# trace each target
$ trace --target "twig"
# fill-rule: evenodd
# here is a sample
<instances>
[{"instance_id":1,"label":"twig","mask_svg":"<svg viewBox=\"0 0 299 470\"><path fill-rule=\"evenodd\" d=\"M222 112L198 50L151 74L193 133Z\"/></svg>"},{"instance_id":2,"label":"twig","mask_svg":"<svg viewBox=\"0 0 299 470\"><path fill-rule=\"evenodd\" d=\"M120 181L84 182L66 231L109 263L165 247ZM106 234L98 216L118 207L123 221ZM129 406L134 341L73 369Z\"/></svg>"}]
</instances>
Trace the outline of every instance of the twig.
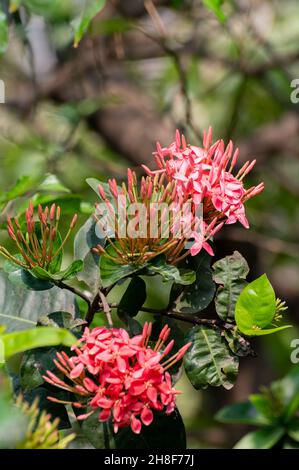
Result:
<instances>
[{"instance_id":1,"label":"twig","mask_svg":"<svg viewBox=\"0 0 299 470\"><path fill-rule=\"evenodd\" d=\"M90 305L86 315L85 318L87 325L88 326L92 323L95 313L100 309L101 301L100 293L98 292L96 296L94 298Z\"/></svg>"},{"instance_id":2,"label":"twig","mask_svg":"<svg viewBox=\"0 0 299 470\"><path fill-rule=\"evenodd\" d=\"M208 326L215 328L231 330L235 328L233 324L214 319L205 319L196 317L196 312L192 315L184 314L174 310L164 309L156 309L148 307L141 307L139 310L144 312L149 313L156 315L166 316L167 317L172 318L195 325ZM110 304L110 308L118 308L118 304Z\"/></svg>"},{"instance_id":3,"label":"twig","mask_svg":"<svg viewBox=\"0 0 299 470\"><path fill-rule=\"evenodd\" d=\"M55 281L54 283L58 288L69 290L69 291L83 299L88 305L89 307L91 304L90 298L81 291L78 289L65 283L62 281Z\"/></svg>"},{"instance_id":4,"label":"twig","mask_svg":"<svg viewBox=\"0 0 299 470\"><path fill-rule=\"evenodd\" d=\"M111 315L111 311L110 306L106 298L106 297L100 289L99 293L104 313L105 313L109 327L113 327L113 323Z\"/></svg>"}]
</instances>

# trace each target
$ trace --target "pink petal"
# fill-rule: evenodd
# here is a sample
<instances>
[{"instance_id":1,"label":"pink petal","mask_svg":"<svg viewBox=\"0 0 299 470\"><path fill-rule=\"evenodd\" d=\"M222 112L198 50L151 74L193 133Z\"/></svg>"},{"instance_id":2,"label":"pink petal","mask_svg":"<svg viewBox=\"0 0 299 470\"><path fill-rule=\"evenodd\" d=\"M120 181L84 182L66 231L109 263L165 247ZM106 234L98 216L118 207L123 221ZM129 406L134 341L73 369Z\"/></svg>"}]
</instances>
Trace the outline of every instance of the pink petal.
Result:
<instances>
[{"instance_id":1,"label":"pink petal","mask_svg":"<svg viewBox=\"0 0 299 470\"><path fill-rule=\"evenodd\" d=\"M142 423L147 426L148 426L152 423L153 419L153 413L149 408L145 407L144 407L141 413L141 417Z\"/></svg>"}]
</instances>

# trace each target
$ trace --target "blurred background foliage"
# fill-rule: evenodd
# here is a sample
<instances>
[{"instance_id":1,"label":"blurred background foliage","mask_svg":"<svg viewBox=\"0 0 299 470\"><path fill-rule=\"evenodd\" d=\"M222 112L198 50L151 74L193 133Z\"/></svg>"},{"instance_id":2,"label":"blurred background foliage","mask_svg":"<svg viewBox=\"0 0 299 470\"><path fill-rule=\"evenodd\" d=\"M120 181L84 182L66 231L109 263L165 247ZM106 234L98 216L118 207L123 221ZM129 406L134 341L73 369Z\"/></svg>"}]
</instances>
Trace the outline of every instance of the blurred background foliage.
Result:
<instances>
[{"instance_id":1,"label":"blurred background foliage","mask_svg":"<svg viewBox=\"0 0 299 470\"><path fill-rule=\"evenodd\" d=\"M189 142L200 144L203 130L212 124L215 138L233 139L240 148L240 164L249 158L257 158L257 164L248 184L265 180L266 188L263 194L249 203L247 207L251 228L248 232L236 226L224 228L216 239L217 259L239 250L249 262L251 280L266 271L279 297L287 301L289 321L296 326L292 329L254 342L257 358L243 359L236 385L231 391L211 389L198 393L183 376L179 384L184 393L179 400L179 406L187 426L189 447L230 447L248 430L244 425L227 427L215 421L214 415L222 406L245 400L249 394L258 392L259 388L284 375L290 368L291 340L298 337L299 270L298 266L299 196L299 105L291 101L291 81L299 76L299 6L297 0L220 0L115 0L93 2L40 0L1 1L1 10L10 17L7 45L5 25L0 17L0 78L5 82L6 102L0 105L0 243L8 244L4 223L7 213L19 213L30 196L41 202L59 201L64 212L66 228L73 213L78 212L82 224L91 213L97 197L85 181L89 176L104 180L113 176L120 180L125 176L127 166L136 167L142 162L150 164L156 140L166 145L172 141L176 127L185 132ZM166 303L167 288L150 283L150 305L157 307ZM66 250L71 259L72 245L71 239Z\"/></svg>"}]
</instances>

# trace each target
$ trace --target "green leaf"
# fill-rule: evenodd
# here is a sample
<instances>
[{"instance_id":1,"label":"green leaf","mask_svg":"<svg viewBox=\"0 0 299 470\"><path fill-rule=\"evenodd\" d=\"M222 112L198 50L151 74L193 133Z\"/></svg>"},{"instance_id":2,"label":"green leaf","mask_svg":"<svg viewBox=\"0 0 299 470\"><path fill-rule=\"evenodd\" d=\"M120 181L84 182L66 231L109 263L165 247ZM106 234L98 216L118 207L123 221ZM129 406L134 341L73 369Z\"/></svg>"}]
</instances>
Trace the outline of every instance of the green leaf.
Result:
<instances>
[{"instance_id":1,"label":"green leaf","mask_svg":"<svg viewBox=\"0 0 299 470\"><path fill-rule=\"evenodd\" d=\"M186 449L186 436L184 424L181 416L178 410L176 409L169 416L162 412L155 412L154 419L150 426L143 426L141 432L138 436L132 432L130 428L121 428L115 436L116 449L146 449L150 450L155 449Z\"/></svg>"},{"instance_id":2,"label":"green leaf","mask_svg":"<svg viewBox=\"0 0 299 470\"><path fill-rule=\"evenodd\" d=\"M77 47L81 39L87 30L91 21L104 7L106 3L106 0L86 0L82 12L80 12L79 16L72 21L71 25L74 31L74 43L75 47Z\"/></svg>"},{"instance_id":3,"label":"green leaf","mask_svg":"<svg viewBox=\"0 0 299 470\"><path fill-rule=\"evenodd\" d=\"M299 366L294 366L290 371L284 378L271 384L271 390L274 394L279 396L282 401L284 406L283 417L285 421L289 421L299 408Z\"/></svg>"},{"instance_id":4,"label":"green leaf","mask_svg":"<svg viewBox=\"0 0 299 470\"><path fill-rule=\"evenodd\" d=\"M135 275L131 280L127 288L120 301L118 308L118 313L119 317L125 321L128 316L133 317L138 314L139 311L146 299L146 285L143 279Z\"/></svg>"},{"instance_id":5,"label":"green leaf","mask_svg":"<svg viewBox=\"0 0 299 470\"><path fill-rule=\"evenodd\" d=\"M227 19L221 7L223 3L223 0L203 0L203 3L206 7L208 9L214 13L218 20L222 23L224 23L226 20Z\"/></svg>"},{"instance_id":6,"label":"green leaf","mask_svg":"<svg viewBox=\"0 0 299 470\"><path fill-rule=\"evenodd\" d=\"M1 339L4 345L4 350L5 358L7 359L13 355L31 349L46 346L62 344L66 346L70 346L75 343L76 339L69 331L60 328L42 327L37 327L37 328L14 332L1 335Z\"/></svg>"},{"instance_id":7,"label":"green leaf","mask_svg":"<svg viewBox=\"0 0 299 470\"><path fill-rule=\"evenodd\" d=\"M74 315L75 311L75 295L68 291L55 287L49 290L40 292L23 289L14 285L9 281L8 276L4 272L0 271L0 323L6 325L9 331L25 329L31 328L35 326L40 317L56 311L68 311Z\"/></svg>"},{"instance_id":8,"label":"green leaf","mask_svg":"<svg viewBox=\"0 0 299 470\"><path fill-rule=\"evenodd\" d=\"M223 408L216 414L215 419L220 422L225 423L236 424L261 425L265 425L269 424L269 420L259 412L251 402L247 401L229 405Z\"/></svg>"},{"instance_id":9,"label":"green leaf","mask_svg":"<svg viewBox=\"0 0 299 470\"><path fill-rule=\"evenodd\" d=\"M84 435L89 441L96 449L111 449L115 448L114 436L111 430L109 423L99 422L98 413L94 413L86 419L82 421L81 428Z\"/></svg>"},{"instance_id":10,"label":"green leaf","mask_svg":"<svg viewBox=\"0 0 299 470\"><path fill-rule=\"evenodd\" d=\"M147 263L146 267L148 275L156 274L160 275L164 282L173 281L177 284L185 285L189 285L194 283L196 277L195 272L189 269L182 269L180 270L175 266L167 264L166 259L164 255L158 255Z\"/></svg>"},{"instance_id":11,"label":"green leaf","mask_svg":"<svg viewBox=\"0 0 299 470\"><path fill-rule=\"evenodd\" d=\"M212 278L212 273L210 265L211 261L211 257L206 253L201 253L195 257L191 257L186 261L188 268L194 270L196 274L195 282L191 285L184 288L179 288L177 285L173 286L170 296L171 299L175 300L175 309L183 313L196 313L204 309L209 305L213 298L215 293L215 285Z\"/></svg>"},{"instance_id":12,"label":"green leaf","mask_svg":"<svg viewBox=\"0 0 299 470\"><path fill-rule=\"evenodd\" d=\"M236 251L231 255L226 257L216 262L213 266L214 273L213 274L213 278L216 284L220 284L217 290L215 301L215 305L218 316L224 321L234 321L235 315L235 307L238 297L245 287L247 285L246 278L249 272L249 268L245 259Z\"/></svg>"},{"instance_id":13,"label":"green leaf","mask_svg":"<svg viewBox=\"0 0 299 470\"><path fill-rule=\"evenodd\" d=\"M54 282L57 281L62 281L71 279L75 277L83 268L83 261L81 260L74 260L69 267L64 270L54 274L49 273L49 272L42 268L38 266L32 269L31 271L37 279L52 281Z\"/></svg>"},{"instance_id":14,"label":"green leaf","mask_svg":"<svg viewBox=\"0 0 299 470\"><path fill-rule=\"evenodd\" d=\"M8 43L8 28L7 17L5 13L0 8L0 55L2 55L6 52Z\"/></svg>"},{"instance_id":15,"label":"green leaf","mask_svg":"<svg viewBox=\"0 0 299 470\"><path fill-rule=\"evenodd\" d=\"M45 178L37 188L36 188L38 192L43 191L41 192L54 193L70 193L71 191L60 181L56 175L52 174L47 174Z\"/></svg>"},{"instance_id":16,"label":"green leaf","mask_svg":"<svg viewBox=\"0 0 299 470\"><path fill-rule=\"evenodd\" d=\"M241 332L248 336L256 336L273 333L284 329L291 326L282 326L278 328L265 328L270 326L274 318L276 310L276 302L275 293L265 273L260 277L246 286L239 297L236 304L235 317L238 328Z\"/></svg>"},{"instance_id":17,"label":"green leaf","mask_svg":"<svg viewBox=\"0 0 299 470\"><path fill-rule=\"evenodd\" d=\"M52 289L54 285L52 282L49 282L51 279L48 274L48 277L42 277L38 278L29 271L10 261L5 261L3 268L8 275L9 281L17 287L24 289L32 290L37 291L42 291Z\"/></svg>"},{"instance_id":18,"label":"green leaf","mask_svg":"<svg viewBox=\"0 0 299 470\"><path fill-rule=\"evenodd\" d=\"M238 372L238 366L239 362L238 357L231 352L225 340L221 335L220 331L204 326L194 326L187 335L187 341L193 343L187 352L184 358L184 364L187 375L193 386L197 389L205 388L209 385L216 386L222 386L227 389L232 388L236 379Z\"/></svg>"},{"instance_id":19,"label":"green leaf","mask_svg":"<svg viewBox=\"0 0 299 470\"><path fill-rule=\"evenodd\" d=\"M26 175L21 177L17 180L15 184L8 192L3 194L0 198L1 202L6 202L10 201L27 193L32 191L33 188L36 184L39 178Z\"/></svg>"},{"instance_id":20,"label":"green leaf","mask_svg":"<svg viewBox=\"0 0 299 470\"><path fill-rule=\"evenodd\" d=\"M144 266L129 264L119 264L115 262L103 254L100 259L100 275L103 287L107 287L141 270ZM106 253L110 256L117 257L118 255L112 245L108 245L106 248Z\"/></svg>"},{"instance_id":21,"label":"green leaf","mask_svg":"<svg viewBox=\"0 0 299 470\"><path fill-rule=\"evenodd\" d=\"M77 259L82 260L84 264L84 268L77 276L78 280L83 281L89 286L93 293L97 292L100 285L99 256L91 250L98 245L104 246L106 241L105 237L101 235L99 227L93 217L90 217L78 231L75 237L74 244L74 258Z\"/></svg>"},{"instance_id":22,"label":"green leaf","mask_svg":"<svg viewBox=\"0 0 299 470\"><path fill-rule=\"evenodd\" d=\"M269 449L273 447L281 438L284 434L284 429L278 426L270 426L264 428L260 430L251 432L244 436L234 447L236 449Z\"/></svg>"}]
</instances>

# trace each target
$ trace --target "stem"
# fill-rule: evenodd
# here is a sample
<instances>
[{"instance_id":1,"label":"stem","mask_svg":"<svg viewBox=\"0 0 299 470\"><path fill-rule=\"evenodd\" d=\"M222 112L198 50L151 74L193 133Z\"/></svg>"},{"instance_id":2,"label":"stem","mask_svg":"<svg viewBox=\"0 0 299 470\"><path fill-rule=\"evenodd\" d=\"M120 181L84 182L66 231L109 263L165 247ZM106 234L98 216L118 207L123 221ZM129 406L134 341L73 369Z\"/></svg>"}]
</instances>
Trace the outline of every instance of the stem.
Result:
<instances>
[{"instance_id":1,"label":"stem","mask_svg":"<svg viewBox=\"0 0 299 470\"><path fill-rule=\"evenodd\" d=\"M88 305L90 308L91 302L88 296L78 289L74 287L64 283L63 281L54 281L54 283L58 288L69 290L69 291L83 299Z\"/></svg>"},{"instance_id":2,"label":"stem","mask_svg":"<svg viewBox=\"0 0 299 470\"><path fill-rule=\"evenodd\" d=\"M174 310L163 309L161 310L156 309L147 307L143 307L139 310L147 313L151 313L157 315L165 316L171 318L172 318L196 325L200 325L204 326L204 325L216 328L222 328L230 330L234 329L235 327L233 324L219 320L215 319L205 319L196 317L196 313L192 314L194 315L183 314ZM110 308L117 308L119 304L110 304Z\"/></svg>"},{"instance_id":3,"label":"stem","mask_svg":"<svg viewBox=\"0 0 299 470\"><path fill-rule=\"evenodd\" d=\"M93 301L89 304L89 308L85 317L85 320L88 326L92 323L95 313L99 310L101 299L99 291L95 297L94 297Z\"/></svg>"}]
</instances>

